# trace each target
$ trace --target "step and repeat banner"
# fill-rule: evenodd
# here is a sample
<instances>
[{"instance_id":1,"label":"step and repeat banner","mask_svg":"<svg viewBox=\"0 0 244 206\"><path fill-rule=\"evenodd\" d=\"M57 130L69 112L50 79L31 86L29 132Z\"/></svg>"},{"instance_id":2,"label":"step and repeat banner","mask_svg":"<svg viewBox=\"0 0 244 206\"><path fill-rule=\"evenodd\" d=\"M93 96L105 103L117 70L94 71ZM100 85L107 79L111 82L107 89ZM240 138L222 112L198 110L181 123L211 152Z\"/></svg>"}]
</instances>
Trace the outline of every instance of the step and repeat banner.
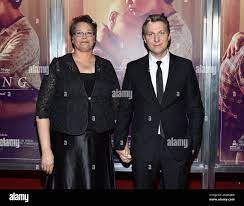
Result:
<instances>
[{"instance_id":1,"label":"step and repeat banner","mask_svg":"<svg viewBox=\"0 0 244 206\"><path fill-rule=\"evenodd\" d=\"M47 72L49 61L49 37L48 24L49 20L47 0L26 0L22 1L14 0L5 0L0 2L0 89L0 162L7 169L15 165L24 168L29 164L37 163L37 170L40 158L38 141L35 124L35 107L42 76ZM7 16L14 9L14 15L20 16L18 19Z\"/></svg>"},{"instance_id":2,"label":"step and repeat banner","mask_svg":"<svg viewBox=\"0 0 244 206\"><path fill-rule=\"evenodd\" d=\"M24 16L14 22L9 22L7 16L8 10L0 10L0 143L0 164L6 168L10 165L21 165L36 164L38 170L40 155L35 123L35 105L42 77L48 72L48 66L51 60L49 52L50 44L49 24L50 20L50 4L49 0L24 0L18 9ZM168 18L171 28L171 42L170 51L175 54L192 60L198 78L203 100L205 99L204 84L204 78L207 71L202 63L203 51L203 23L204 1L186 0L136 0L132 1L124 0L63 0L63 25L51 25L57 27L64 27L65 33L65 42L59 42L60 45L64 43L64 53L72 52L72 47L69 36L69 25L73 17L88 14L97 21L98 27L97 41L94 53L111 61L114 67L120 83L122 84L127 63L146 54L141 34L141 27L146 17L152 13L164 13ZM244 18L240 11L244 9L243 0L224 0L221 5L222 12L221 19L221 58L232 45L236 52L230 52L232 56L221 59L219 90L219 135L218 158L221 163L239 164L243 163L243 144L244 140L243 111L244 74L243 61L243 44ZM201 162L201 154L195 162ZM19 1L8 0L13 3ZM120 161L115 157L115 162ZM1 4L8 1L0 1ZM216 74L216 70L211 72Z\"/></svg>"},{"instance_id":3,"label":"step and repeat banner","mask_svg":"<svg viewBox=\"0 0 244 206\"><path fill-rule=\"evenodd\" d=\"M147 54L142 38L142 25L148 15L154 13L164 13L168 18L171 29L171 40L170 51L174 54L192 60L197 73L202 93L203 94L203 88L204 70L202 66L202 32L203 24L202 1L198 1L190 0L186 1L178 0L164 0L160 1L156 0L138 0L134 1L120 0L71 0L64 0L64 11L66 42L66 52L72 52L72 47L69 35L69 26L71 19L82 14L88 14L95 20L98 25L97 41L94 49L94 53L111 61L115 69L115 70L121 86L122 85L127 63L131 61L139 58ZM195 162L201 162L201 155ZM115 163L120 162L115 155Z\"/></svg>"},{"instance_id":4,"label":"step and repeat banner","mask_svg":"<svg viewBox=\"0 0 244 206\"><path fill-rule=\"evenodd\" d=\"M244 6L244 1L242 0L233 1L229 0L223 0L221 4L222 5L221 12L221 60L219 82L219 128L220 134L218 152L219 163L224 164L235 164L237 165L244 164L244 16L243 12Z\"/></svg>"}]
</instances>

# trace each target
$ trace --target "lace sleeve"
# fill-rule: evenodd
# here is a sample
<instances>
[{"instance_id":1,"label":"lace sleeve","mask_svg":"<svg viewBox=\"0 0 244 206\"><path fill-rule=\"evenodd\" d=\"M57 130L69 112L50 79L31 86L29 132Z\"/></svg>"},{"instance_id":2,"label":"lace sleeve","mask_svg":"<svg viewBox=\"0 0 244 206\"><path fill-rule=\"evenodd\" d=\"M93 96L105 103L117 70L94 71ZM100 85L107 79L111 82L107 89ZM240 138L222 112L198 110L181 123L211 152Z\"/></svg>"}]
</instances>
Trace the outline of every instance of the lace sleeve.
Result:
<instances>
[{"instance_id":1,"label":"lace sleeve","mask_svg":"<svg viewBox=\"0 0 244 206\"><path fill-rule=\"evenodd\" d=\"M43 118L49 118L50 114L50 111L54 94L55 94L56 80L56 71L58 66L58 62L57 58L54 58L49 67L49 74L44 76L42 81L40 89L36 106L36 118L42 119Z\"/></svg>"}]
</instances>

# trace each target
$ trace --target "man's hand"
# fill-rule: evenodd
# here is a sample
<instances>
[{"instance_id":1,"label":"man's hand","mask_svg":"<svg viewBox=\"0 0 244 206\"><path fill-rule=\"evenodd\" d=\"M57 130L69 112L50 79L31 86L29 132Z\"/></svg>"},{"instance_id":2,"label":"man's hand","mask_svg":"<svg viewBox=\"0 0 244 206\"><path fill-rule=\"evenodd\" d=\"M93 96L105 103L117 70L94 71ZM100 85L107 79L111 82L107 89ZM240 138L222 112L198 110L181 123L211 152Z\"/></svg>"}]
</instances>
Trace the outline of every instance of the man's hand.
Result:
<instances>
[{"instance_id":1,"label":"man's hand","mask_svg":"<svg viewBox=\"0 0 244 206\"><path fill-rule=\"evenodd\" d=\"M125 146L124 150L116 150L117 153L121 159L124 163L129 163L131 160L130 150L128 145L128 141Z\"/></svg>"},{"instance_id":2,"label":"man's hand","mask_svg":"<svg viewBox=\"0 0 244 206\"><path fill-rule=\"evenodd\" d=\"M230 58L230 57L235 55L236 51L237 53L241 47L244 43L244 33L242 32L237 32L237 33L233 35L231 42L230 42L226 51L224 54L223 58L221 59L224 60L226 58Z\"/></svg>"}]
</instances>

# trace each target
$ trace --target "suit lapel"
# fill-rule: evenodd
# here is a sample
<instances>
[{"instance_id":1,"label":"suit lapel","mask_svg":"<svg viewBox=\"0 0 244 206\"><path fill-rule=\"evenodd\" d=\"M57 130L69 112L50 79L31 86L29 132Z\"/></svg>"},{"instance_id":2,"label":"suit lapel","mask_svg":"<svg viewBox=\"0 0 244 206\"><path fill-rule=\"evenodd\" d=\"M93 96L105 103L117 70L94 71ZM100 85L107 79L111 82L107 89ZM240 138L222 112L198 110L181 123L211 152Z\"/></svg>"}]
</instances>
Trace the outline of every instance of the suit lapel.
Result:
<instances>
[{"instance_id":1,"label":"suit lapel","mask_svg":"<svg viewBox=\"0 0 244 206\"><path fill-rule=\"evenodd\" d=\"M97 96L97 91L99 95L99 93L98 82L101 76L101 72L103 67L103 62L99 56L95 55L95 75L96 73L95 77L95 81L92 93L91 97L92 96Z\"/></svg>"},{"instance_id":2,"label":"suit lapel","mask_svg":"<svg viewBox=\"0 0 244 206\"><path fill-rule=\"evenodd\" d=\"M102 69L103 65L102 59L98 57L100 56L95 55L95 72L96 76L95 77L95 81L93 89L92 94L91 96L95 96L97 91L97 87L98 87L97 83L100 77L100 73ZM75 62L73 58L71 52L67 57L65 63L71 71L75 72L77 76L78 75L80 74L78 67ZM82 93L86 94L86 90L85 89L83 80L79 78L82 83L82 87L81 88Z\"/></svg>"},{"instance_id":3,"label":"suit lapel","mask_svg":"<svg viewBox=\"0 0 244 206\"><path fill-rule=\"evenodd\" d=\"M147 99L157 103L158 105L159 103L153 87L149 70L149 57L147 54L141 61L141 67L143 67L143 73L141 81L140 79L142 91L143 96ZM172 88L174 87L175 66L175 62L174 55L170 53L169 71L165 89L162 101L161 106L164 107L167 105L168 100L171 89Z\"/></svg>"},{"instance_id":4,"label":"suit lapel","mask_svg":"<svg viewBox=\"0 0 244 206\"><path fill-rule=\"evenodd\" d=\"M175 69L174 62L175 64L174 58L174 54L173 56L170 52L169 68L169 71L167 80L165 90L164 92L162 101L161 106L163 107L167 105L168 96L172 87L174 87L174 83Z\"/></svg>"},{"instance_id":5,"label":"suit lapel","mask_svg":"<svg viewBox=\"0 0 244 206\"><path fill-rule=\"evenodd\" d=\"M72 53L70 53L66 55L64 59L64 62L63 62L70 70L74 72L79 73L79 70L72 56Z\"/></svg>"},{"instance_id":6,"label":"suit lapel","mask_svg":"<svg viewBox=\"0 0 244 206\"><path fill-rule=\"evenodd\" d=\"M144 57L143 57L140 63L141 63L142 73L140 81L141 83L141 87L139 87L143 89L141 91L142 95L146 98L145 99L155 102L159 103L158 102L154 89L152 83L149 68L149 56L147 55Z\"/></svg>"}]
</instances>

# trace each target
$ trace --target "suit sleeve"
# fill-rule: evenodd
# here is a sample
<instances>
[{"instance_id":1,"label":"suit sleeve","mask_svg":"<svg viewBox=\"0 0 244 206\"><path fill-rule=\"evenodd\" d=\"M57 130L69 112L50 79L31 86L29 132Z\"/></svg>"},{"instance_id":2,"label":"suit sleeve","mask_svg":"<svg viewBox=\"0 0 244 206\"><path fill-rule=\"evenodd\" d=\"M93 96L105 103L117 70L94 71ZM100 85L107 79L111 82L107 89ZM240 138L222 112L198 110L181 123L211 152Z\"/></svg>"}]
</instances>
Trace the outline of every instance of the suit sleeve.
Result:
<instances>
[{"instance_id":1,"label":"suit sleeve","mask_svg":"<svg viewBox=\"0 0 244 206\"><path fill-rule=\"evenodd\" d=\"M42 81L38 96L36 107L36 117L40 119L45 118L49 118L50 116L50 112L53 99L56 89L56 78L57 80L56 73L56 69L58 62L56 58L54 58L49 67L49 74L44 76Z\"/></svg>"},{"instance_id":2,"label":"suit sleeve","mask_svg":"<svg viewBox=\"0 0 244 206\"><path fill-rule=\"evenodd\" d=\"M125 146L129 132L129 129L132 117L133 111L133 98L123 97L121 97L119 103L118 112L118 116L116 124L115 134L114 137L114 149L119 150L123 150ZM122 90L123 91L133 91L132 89L132 85L130 76L129 71L129 65L128 63L127 67L123 83Z\"/></svg>"},{"instance_id":3,"label":"suit sleeve","mask_svg":"<svg viewBox=\"0 0 244 206\"><path fill-rule=\"evenodd\" d=\"M202 103L200 91L198 82L195 71L193 67L192 62L189 61L189 72L187 78L186 88L187 98L187 115L189 122L189 134L193 141L193 149L198 152L200 148L201 144L202 136L202 132L204 115L204 111Z\"/></svg>"}]
</instances>

